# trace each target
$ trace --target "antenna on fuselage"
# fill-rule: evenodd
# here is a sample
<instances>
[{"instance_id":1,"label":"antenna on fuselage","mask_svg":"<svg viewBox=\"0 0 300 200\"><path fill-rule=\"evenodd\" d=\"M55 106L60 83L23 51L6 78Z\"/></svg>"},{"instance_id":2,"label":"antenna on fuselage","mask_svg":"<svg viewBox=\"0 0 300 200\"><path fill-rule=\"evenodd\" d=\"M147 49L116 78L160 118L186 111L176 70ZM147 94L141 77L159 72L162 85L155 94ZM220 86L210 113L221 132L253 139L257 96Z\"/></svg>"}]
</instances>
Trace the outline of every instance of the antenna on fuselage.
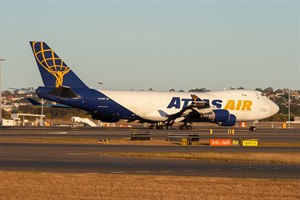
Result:
<instances>
[{"instance_id":1,"label":"antenna on fuselage","mask_svg":"<svg viewBox=\"0 0 300 200\"><path fill-rule=\"evenodd\" d=\"M101 84L102 86L103 82L98 82L99 87L99 91L101 88Z\"/></svg>"}]
</instances>

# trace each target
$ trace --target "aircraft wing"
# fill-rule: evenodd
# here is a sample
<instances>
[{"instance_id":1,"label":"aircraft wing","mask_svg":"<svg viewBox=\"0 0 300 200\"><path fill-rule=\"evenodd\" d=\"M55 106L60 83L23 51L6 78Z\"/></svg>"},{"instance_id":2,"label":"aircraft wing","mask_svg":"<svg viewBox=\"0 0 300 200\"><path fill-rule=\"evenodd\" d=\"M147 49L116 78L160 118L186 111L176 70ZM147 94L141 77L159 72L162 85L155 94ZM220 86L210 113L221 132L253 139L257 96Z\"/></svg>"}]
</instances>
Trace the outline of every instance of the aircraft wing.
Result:
<instances>
[{"instance_id":1,"label":"aircraft wing","mask_svg":"<svg viewBox=\"0 0 300 200\"><path fill-rule=\"evenodd\" d=\"M202 100L198 97L195 95L191 95L193 102L189 105L177 113L168 116L168 118L165 122L169 125L173 125L175 122L179 122L186 121L184 122L199 121L205 121L215 123L222 126L233 126L236 122L236 116L232 114L230 114L228 110L224 109L216 108L211 108L207 102Z\"/></svg>"},{"instance_id":2,"label":"aircraft wing","mask_svg":"<svg viewBox=\"0 0 300 200\"><path fill-rule=\"evenodd\" d=\"M167 124L168 124L172 125L173 123L182 121L187 118L194 113L204 113L208 111L206 110L210 110L209 107L210 107L208 103L207 102L202 100L197 96L192 94L191 96L193 100L193 102L189 105L178 112L174 114L170 115L168 115Z\"/></svg>"}]
</instances>

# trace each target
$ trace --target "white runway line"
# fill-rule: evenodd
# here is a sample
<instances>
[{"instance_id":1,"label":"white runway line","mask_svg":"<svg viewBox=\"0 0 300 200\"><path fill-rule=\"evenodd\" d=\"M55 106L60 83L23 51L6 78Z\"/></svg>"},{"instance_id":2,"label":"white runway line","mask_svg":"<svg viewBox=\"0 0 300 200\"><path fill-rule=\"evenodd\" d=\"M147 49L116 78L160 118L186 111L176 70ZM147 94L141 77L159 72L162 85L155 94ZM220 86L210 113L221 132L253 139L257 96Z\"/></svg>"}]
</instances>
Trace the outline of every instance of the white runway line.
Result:
<instances>
[{"instance_id":1,"label":"white runway line","mask_svg":"<svg viewBox=\"0 0 300 200\"><path fill-rule=\"evenodd\" d=\"M161 171L159 172L166 173L171 173L175 171L173 170L163 170L165 171Z\"/></svg>"},{"instance_id":2,"label":"white runway line","mask_svg":"<svg viewBox=\"0 0 300 200\"><path fill-rule=\"evenodd\" d=\"M151 173L148 171L136 171L136 173Z\"/></svg>"},{"instance_id":3,"label":"white runway line","mask_svg":"<svg viewBox=\"0 0 300 200\"><path fill-rule=\"evenodd\" d=\"M68 134L68 132L48 132L48 134Z\"/></svg>"},{"instance_id":4,"label":"white runway line","mask_svg":"<svg viewBox=\"0 0 300 200\"><path fill-rule=\"evenodd\" d=\"M231 170L242 170L242 168L231 168Z\"/></svg>"}]
</instances>

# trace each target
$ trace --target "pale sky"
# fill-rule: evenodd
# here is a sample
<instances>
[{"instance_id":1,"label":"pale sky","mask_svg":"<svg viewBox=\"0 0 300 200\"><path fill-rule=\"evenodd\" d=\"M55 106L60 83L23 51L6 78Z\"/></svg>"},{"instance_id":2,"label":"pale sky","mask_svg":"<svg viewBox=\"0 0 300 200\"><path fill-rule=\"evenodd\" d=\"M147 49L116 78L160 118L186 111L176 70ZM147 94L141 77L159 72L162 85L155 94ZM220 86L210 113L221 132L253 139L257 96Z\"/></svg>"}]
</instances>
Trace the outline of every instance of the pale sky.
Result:
<instances>
[{"instance_id":1,"label":"pale sky","mask_svg":"<svg viewBox=\"0 0 300 200\"><path fill-rule=\"evenodd\" d=\"M104 82L101 88L106 89L139 90L152 88L159 91L167 91L172 88L186 90L194 88L207 88L211 90L221 90L232 87L244 87L248 89L263 88L270 86L276 89L281 88L300 89L299 42L299 18L300 0L277 1L273 0L259 0L205 1L197 0L178 1L168 0L160 1L140 0L124 1L105 0L82 1L66 0L61 1L45 0L0 0L0 13L1 17L0 36L0 58L7 59L2 64L2 88L15 87L37 87L42 84L41 78L29 45L29 40L45 41L86 84L94 88L99 88L98 82Z\"/></svg>"}]
</instances>

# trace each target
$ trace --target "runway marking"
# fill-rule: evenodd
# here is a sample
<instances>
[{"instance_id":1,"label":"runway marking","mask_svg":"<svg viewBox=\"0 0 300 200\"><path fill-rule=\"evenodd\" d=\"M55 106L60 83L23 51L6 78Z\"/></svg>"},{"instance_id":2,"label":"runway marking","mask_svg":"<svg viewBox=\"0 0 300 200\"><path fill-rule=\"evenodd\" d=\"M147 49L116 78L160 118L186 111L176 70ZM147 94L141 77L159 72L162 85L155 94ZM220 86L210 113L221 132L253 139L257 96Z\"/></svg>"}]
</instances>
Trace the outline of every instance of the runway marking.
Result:
<instances>
[{"instance_id":1,"label":"runway marking","mask_svg":"<svg viewBox=\"0 0 300 200\"><path fill-rule=\"evenodd\" d=\"M161 171L159 172L166 173L171 173L175 171L173 170L163 170L165 171Z\"/></svg>"},{"instance_id":2,"label":"runway marking","mask_svg":"<svg viewBox=\"0 0 300 200\"><path fill-rule=\"evenodd\" d=\"M221 169L207 169L210 171L219 171Z\"/></svg>"},{"instance_id":3,"label":"runway marking","mask_svg":"<svg viewBox=\"0 0 300 200\"><path fill-rule=\"evenodd\" d=\"M136 171L136 173L149 173L149 171Z\"/></svg>"},{"instance_id":4,"label":"runway marking","mask_svg":"<svg viewBox=\"0 0 300 200\"><path fill-rule=\"evenodd\" d=\"M68 134L68 132L48 132L48 134Z\"/></svg>"},{"instance_id":5,"label":"runway marking","mask_svg":"<svg viewBox=\"0 0 300 200\"><path fill-rule=\"evenodd\" d=\"M231 168L231 170L242 170L242 168Z\"/></svg>"},{"instance_id":6,"label":"runway marking","mask_svg":"<svg viewBox=\"0 0 300 200\"><path fill-rule=\"evenodd\" d=\"M118 172L110 172L113 174L124 174L126 172L119 171L121 172L116 171Z\"/></svg>"},{"instance_id":7,"label":"runway marking","mask_svg":"<svg viewBox=\"0 0 300 200\"><path fill-rule=\"evenodd\" d=\"M198 170L183 170L186 172L196 172Z\"/></svg>"}]
</instances>

